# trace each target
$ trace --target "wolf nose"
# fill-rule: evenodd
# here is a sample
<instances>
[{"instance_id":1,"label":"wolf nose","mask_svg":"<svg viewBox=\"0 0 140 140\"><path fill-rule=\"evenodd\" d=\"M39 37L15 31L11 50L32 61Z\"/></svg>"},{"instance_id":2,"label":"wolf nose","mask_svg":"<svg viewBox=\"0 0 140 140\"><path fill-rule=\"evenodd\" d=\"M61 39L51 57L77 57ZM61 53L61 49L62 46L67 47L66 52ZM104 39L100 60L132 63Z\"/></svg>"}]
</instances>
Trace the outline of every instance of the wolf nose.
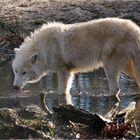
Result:
<instances>
[{"instance_id":1,"label":"wolf nose","mask_svg":"<svg viewBox=\"0 0 140 140\"><path fill-rule=\"evenodd\" d=\"M15 91L16 90L20 90L21 89L17 86L14 86Z\"/></svg>"}]
</instances>

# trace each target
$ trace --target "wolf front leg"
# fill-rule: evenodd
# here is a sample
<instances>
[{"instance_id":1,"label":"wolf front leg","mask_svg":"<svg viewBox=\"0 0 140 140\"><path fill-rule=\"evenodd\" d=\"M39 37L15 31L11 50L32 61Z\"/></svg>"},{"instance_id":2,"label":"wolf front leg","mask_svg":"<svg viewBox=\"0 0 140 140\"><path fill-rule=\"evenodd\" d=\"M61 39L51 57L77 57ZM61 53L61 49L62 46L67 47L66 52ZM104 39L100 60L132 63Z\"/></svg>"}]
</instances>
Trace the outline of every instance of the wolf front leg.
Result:
<instances>
[{"instance_id":1,"label":"wolf front leg","mask_svg":"<svg viewBox=\"0 0 140 140\"><path fill-rule=\"evenodd\" d=\"M70 92L70 90L73 78L73 73L66 69L67 68L63 68L57 72L58 78L58 89L60 93L65 94L69 94Z\"/></svg>"}]
</instances>

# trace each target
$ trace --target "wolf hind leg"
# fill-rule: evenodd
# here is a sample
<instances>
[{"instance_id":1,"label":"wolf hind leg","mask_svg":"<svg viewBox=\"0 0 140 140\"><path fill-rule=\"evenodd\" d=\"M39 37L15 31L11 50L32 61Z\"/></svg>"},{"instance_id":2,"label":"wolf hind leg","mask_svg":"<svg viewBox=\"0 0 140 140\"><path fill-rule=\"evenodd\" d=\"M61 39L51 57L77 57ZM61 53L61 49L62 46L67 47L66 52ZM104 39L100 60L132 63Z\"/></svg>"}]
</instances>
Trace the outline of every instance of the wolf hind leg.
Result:
<instances>
[{"instance_id":1,"label":"wolf hind leg","mask_svg":"<svg viewBox=\"0 0 140 140\"><path fill-rule=\"evenodd\" d=\"M135 76L136 82L140 89L140 51L138 51L136 55L136 57L134 63L134 68L136 69L136 73Z\"/></svg>"},{"instance_id":2,"label":"wolf hind leg","mask_svg":"<svg viewBox=\"0 0 140 140\"><path fill-rule=\"evenodd\" d=\"M104 65L104 67L105 73L108 80L109 88L109 92L111 96L112 94L118 96L119 92L120 94L119 83L120 75L121 73L117 65L111 62L110 62Z\"/></svg>"},{"instance_id":3,"label":"wolf hind leg","mask_svg":"<svg viewBox=\"0 0 140 140\"><path fill-rule=\"evenodd\" d=\"M125 66L124 71L124 72L130 76L137 84L140 88L140 56L139 58L136 54L135 59L133 58L134 59L130 58ZM140 55L139 53L138 55Z\"/></svg>"}]
</instances>

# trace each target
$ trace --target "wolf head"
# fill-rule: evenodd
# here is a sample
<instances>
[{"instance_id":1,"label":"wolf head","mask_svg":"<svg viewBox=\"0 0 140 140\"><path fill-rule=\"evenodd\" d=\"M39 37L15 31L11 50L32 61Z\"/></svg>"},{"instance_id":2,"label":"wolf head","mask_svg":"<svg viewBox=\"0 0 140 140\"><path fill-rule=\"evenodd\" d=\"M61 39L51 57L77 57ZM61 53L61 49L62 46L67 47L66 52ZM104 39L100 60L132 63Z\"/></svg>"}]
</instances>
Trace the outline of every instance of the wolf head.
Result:
<instances>
[{"instance_id":1,"label":"wolf head","mask_svg":"<svg viewBox=\"0 0 140 140\"><path fill-rule=\"evenodd\" d=\"M28 50L24 49L19 49L15 48L15 58L12 64L13 72L14 70L15 77L13 85L15 89L19 90L23 88L27 83L32 83L36 82L42 78L46 73L46 72L43 67L42 69L41 60L40 62L39 58L40 60L39 55L38 53L30 53Z\"/></svg>"}]
</instances>

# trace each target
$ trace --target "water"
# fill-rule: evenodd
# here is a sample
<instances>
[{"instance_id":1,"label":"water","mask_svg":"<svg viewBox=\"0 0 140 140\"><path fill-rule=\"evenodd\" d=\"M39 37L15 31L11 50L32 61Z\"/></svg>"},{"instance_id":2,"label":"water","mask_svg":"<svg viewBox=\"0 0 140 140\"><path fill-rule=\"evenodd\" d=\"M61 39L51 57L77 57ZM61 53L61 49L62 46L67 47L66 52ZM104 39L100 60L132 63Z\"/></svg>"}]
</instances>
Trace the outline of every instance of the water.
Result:
<instances>
[{"instance_id":1,"label":"water","mask_svg":"<svg viewBox=\"0 0 140 140\"><path fill-rule=\"evenodd\" d=\"M67 97L68 96L61 95L57 93L57 78L56 74L52 73L45 77L40 81L34 84L31 84L26 86L24 91L20 96L20 98L22 105L27 106L25 105L33 104L40 105L39 98L39 93L43 91L47 92L47 97L46 101L48 106L51 110L52 107L57 105L60 103L64 103L66 104L71 102L73 105L78 106L82 108L91 112L95 112L104 115L112 108L116 102L116 101L115 97L111 96L108 95L108 83L103 71L104 70L99 70L92 73L80 74L76 75L73 82L71 91L71 95ZM125 108L130 102L134 101L136 102L136 106L135 117L139 133L140 133L140 90L132 80L127 77L123 75L122 75L120 80L121 94L120 98L121 100L121 108ZM11 66L11 64L7 64L2 67L0 67L0 108L5 107L14 107L15 105L15 93L12 86L13 81L14 77Z\"/></svg>"}]
</instances>

